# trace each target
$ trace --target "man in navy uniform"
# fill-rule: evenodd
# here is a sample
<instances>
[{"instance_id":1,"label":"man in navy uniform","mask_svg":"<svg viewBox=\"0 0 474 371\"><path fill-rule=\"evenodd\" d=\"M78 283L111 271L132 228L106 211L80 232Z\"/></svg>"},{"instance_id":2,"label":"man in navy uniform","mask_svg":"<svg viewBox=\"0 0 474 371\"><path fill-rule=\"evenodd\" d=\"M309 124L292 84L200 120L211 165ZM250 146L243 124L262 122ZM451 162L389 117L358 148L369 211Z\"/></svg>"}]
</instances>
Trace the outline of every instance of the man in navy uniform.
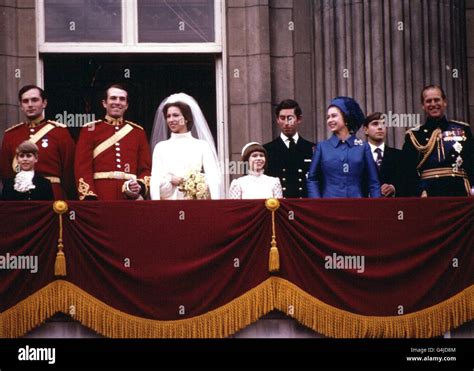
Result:
<instances>
[{"instance_id":1,"label":"man in navy uniform","mask_svg":"<svg viewBox=\"0 0 474 371\"><path fill-rule=\"evenodd\" d=\"M301 124L302 120L302 112L297 102L290 99L282 101L277 107L275 111L278 125L281 131L280 136L274 140L264 145L268 155L268 166L265 172L267 175L279 178L283 189L283 194L285 198L302 198L307 197L306 176L310 165L313 152L314 144L302 138L298 133L298 128Z\"/></svg>"},{"instance_id":2,"label":"man in navy uniform","mask_svg":"<svg viewBox=\"0 0 474 371\"><path fill-rule=\"evenodd\" d=\"M469 124L446 119L445 110L447 106L447 99L442 87L434 85L430 85L422 89L421 98L422 107L427 117L425 124L419 127L407 131L403 151L406 179L406 196L461 196L474 195L474 143Z\"/></svg>"},{"instance_id":3,"label":"man in navy uniform","mask_svg":"<svg viewBox=\"0 0 474 371\"><path fill-rule=\"evenodd\" d=\"M401 178L402 152L398 149L390 147L385 142L387 130L382 112L375 112L367 115L364 124L364 130L372 155L376 164L381 186L381 194L385 197L392 197L399 196L401 192L400 180Z\"/></svg>"}]
</instances>

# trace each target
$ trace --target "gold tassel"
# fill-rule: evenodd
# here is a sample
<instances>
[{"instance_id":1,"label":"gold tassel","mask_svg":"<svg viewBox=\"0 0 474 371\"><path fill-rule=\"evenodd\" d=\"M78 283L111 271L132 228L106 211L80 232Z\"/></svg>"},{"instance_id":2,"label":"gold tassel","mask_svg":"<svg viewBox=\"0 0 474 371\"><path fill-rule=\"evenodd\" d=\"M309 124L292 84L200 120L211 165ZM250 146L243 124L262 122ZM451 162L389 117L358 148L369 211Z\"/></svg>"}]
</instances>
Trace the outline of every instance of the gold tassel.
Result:
<instances>
[{"instance_id":1,"label":"gold tassel","mask_svg":"<svg viewBox=\"0 0 474 371\"><path fill-rule=\"evenodd\" d=\"M274 272L278 272L280 268L279 253L278 249L275 242L275 244L273 247L273 240L272 242L272 246L270 250L269 257L269 272L274 273Z\"/></svg>"},{"instance_id":2,"label":"gold tassel","mask_svg":"<svg viewBox=\"0 0 474 371\"><path fill-rule=\"evenodd\" d=\"M279 208L280 204L278 199L271 198L266 200L265 203L266 208L272 212L272 237L271 246L269 254L269 273L275 273L279 272L280 266L279 252L277 246L276 238L275 223L275 211Z\"/></svg>"},{"instance_id":3,"label":"gold tassel","mask_svg":"<svg viewBox=\"0 0 474 371\"><path fill-rule=\"evenodd\" d=\"M66 276L67 273L66 268L66 263L64 251L60 250L57 253L55 262L54 271L55 276ZM59 244L58 247L59 249Z\"/></svg>"},{"instance_id":4,"label":"gold tassel","mask_svg":"<svg viewBox=\"0 0 474 371\"><path fill-rule=\"evenodd\" d=\"M63 228L62 219L62 214L68 211L68 206L66 202L62 201L55 201L53 205L53 210L58 214L59 218L59 230L58 247L57 245L58 251L56 257L54 271L55 276L66 276L67 273L66 268L66 262L65 255L63 251L64 247L62 237Z\"/></svg>"}]
</instances>

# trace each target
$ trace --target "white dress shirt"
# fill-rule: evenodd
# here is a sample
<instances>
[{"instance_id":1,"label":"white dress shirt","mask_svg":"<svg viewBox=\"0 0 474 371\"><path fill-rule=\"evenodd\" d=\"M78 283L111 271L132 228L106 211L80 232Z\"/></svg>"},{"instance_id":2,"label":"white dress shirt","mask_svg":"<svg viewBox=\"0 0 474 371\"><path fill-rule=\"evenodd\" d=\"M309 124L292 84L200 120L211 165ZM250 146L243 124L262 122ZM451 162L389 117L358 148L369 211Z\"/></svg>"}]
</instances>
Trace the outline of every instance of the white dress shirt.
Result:
<instances>
[{"instance_id":1,"label":"white dress shirt","mask_svg":"<svg viewBox=\"0 0 474 371\"><path fill-rule=\"evenodd\" d=\"M377 162L377 153L374 151L378 148L382 149L381 150L381 154L382 158L383 158L385 150L385 143L383 143L379 146L376 146L369 142L368 143L370 147L371 151L371 152L375 162Z\"/></svg>"},{"instance_id":2,"label":"white dress shirt","mask_svg":"<svg viewBox=\"0 0 474 371\"><path fill-rule=\"evenodd\" d=\"M288 149L290 144L289 137L282 133L281 132L280 137L283 141L285 144ZM298 141L299 137L298 133L295 133L295 135L293 137L295 144L296 145Z\"/></svg>"}]
</instances>

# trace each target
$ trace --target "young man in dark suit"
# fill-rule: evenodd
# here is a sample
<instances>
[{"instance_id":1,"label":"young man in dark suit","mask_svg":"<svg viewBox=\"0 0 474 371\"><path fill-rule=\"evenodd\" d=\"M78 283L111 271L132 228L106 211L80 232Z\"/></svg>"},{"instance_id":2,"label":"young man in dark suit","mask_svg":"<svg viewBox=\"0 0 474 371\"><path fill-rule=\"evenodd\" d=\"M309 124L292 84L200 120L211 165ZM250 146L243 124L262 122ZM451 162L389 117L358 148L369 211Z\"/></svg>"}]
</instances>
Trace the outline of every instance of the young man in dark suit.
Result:
<instances>
[{"instance_id":1,"label":"young man in dark suit","mask_svg":"<svg viewBox=\"0 0 474 371\"><path fill-rule=\"evenodd\" d=\"M402 152L397 149L389 147L385 142L387 130L384 121L382 112L375 112L368 115L364 123L364 131L366 136L375 162L377 166L382 195L386 197L393 197L401 195L401 178Z\"/></svg>"},{"instance_id":2,"label":"young man in dark suit","mask_svg":"<svg viewBox=\"0 0 474 371\"><path fill-rule=\"evenodd\" d=\"M314 144L302 138L298 133L298 129L302 121L302 113L301 109L296 101L288 99L282 101L277 107L275 111L277 123L281 131L280 136L274 140L264 145L268 155L268 166L265 172L267 175L280 178L284 197L287 198L307 198L306 178L312 158Z\"/></svg>"}]
</instances>

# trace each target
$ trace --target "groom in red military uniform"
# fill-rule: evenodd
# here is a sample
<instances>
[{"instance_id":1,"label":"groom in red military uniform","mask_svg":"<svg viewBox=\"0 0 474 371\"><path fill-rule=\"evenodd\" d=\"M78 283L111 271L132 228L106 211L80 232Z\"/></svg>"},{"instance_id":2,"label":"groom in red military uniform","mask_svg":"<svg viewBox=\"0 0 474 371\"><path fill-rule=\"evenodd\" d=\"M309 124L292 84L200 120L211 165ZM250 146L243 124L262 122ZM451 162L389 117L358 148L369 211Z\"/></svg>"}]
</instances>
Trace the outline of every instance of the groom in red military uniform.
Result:
<instances>
[{"instance_id":1,"label":"groom in red military uniform","mask_svg":"<svg viewBox=\"0 0 474 371\"><path fill-rule=\"evenodd\" d=\"M36 171L51 182L55 199L75 198L75 192L73 171L74 153L74 143L65 124L47 120L43 116L43 112L47 105L47 101L44 90L34 85L26 85L20 89L18 96L21 110L25 113L26 121L9 128L4 134L0 156L0 178L3 180L14 177L19 170L16 158L16 149L24 140L29 140L37 145L39 149L39 160L35 167Z\"/></svg>"},{"instance_id":2,"label":"groom in red military uniform","mask_svg":"<svg viewBox=\"0 0 474 371\"><path fill-rule=\"evenodd\" d=\"M77 144L75 162L75 173L78 191L80 200L120 200L129 199L133 200L145 198L148 192L151 170L151 155L145 133L141 126L123 119L124 114L128 107L128 93L122 85L114 84L107 89L102 103L106 111L105 119L92 122L83 127Z\"/></svg>"}]
</instances>

